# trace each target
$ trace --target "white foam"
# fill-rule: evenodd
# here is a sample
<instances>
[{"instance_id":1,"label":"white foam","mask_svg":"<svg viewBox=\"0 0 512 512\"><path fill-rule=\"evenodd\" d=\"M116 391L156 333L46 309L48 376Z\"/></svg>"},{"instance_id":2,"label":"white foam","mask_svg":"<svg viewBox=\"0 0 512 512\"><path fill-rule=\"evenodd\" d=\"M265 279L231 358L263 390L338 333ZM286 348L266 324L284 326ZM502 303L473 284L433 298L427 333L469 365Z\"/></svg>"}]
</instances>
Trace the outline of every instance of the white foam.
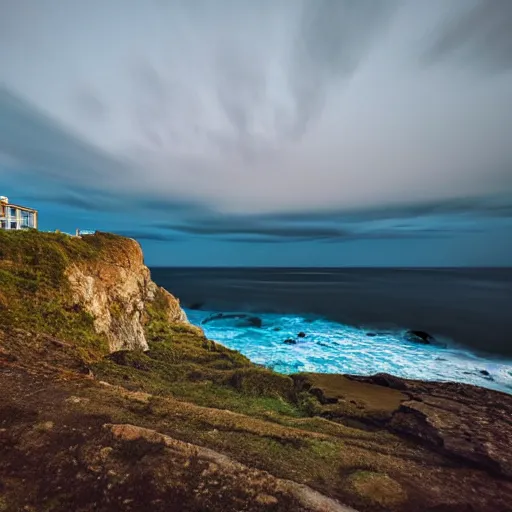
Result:
<instances>
[{"instance_id":1,"label":"white foam","mask_svg":"<svg viewBox=\"0 0 512 512\"><path fill-rule=\"evenodd\" d=\"M469 351L456 348L444 348L434 345L423 345L405 341L401 332L387 331L372 337L367 336L368 330L341 324L323 319L309 319L301 316L273 314L254 314L263 320L263 327L239 327L236 321L213 321L201 325L208 337L232 349L238 350L254 362L264 365L282 373L292 373L305 371L325 373L341 373L367 375L382 372L413 379L462 382L498 390L512 394L512 361L497 360L474 354ZM187 315L191 322L199 324L213 312L187 310ZM285 344L284 340L291 338L298 342L293 345ZM297 338L299 332L307 333L305 338ZM481 371L489 372L489 376L483 375Z\"/></svg>"}]
</instances>

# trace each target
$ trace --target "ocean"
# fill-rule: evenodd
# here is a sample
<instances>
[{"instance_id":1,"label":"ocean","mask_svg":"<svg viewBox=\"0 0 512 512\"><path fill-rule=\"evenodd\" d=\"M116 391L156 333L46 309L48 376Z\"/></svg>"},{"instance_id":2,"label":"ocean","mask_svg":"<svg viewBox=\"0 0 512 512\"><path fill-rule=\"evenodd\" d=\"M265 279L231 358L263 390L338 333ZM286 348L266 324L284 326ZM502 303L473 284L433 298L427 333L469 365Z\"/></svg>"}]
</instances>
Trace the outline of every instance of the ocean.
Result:
<instances>
[{"instance_id":1,"label":"ocean","mask_svg":"<svg viewBox=\"0 0 512 512\"><path fill-rule=\"evenodd\" d=\"M179 298L191 321L201 326L209 337L229 347L240 351L254 361L284 373L303 371L364 374L387 372L403 377L433 380L451 380L471 383L512 393L512 269L458 269L236 268L152 268L152 278ZM424 345L407 340L405 334L408 329L426 331L438 341L434 344ZM217 313L245 313L260 320L261 326L246 318L214 318Z\"/></svg>"}]
</instances>

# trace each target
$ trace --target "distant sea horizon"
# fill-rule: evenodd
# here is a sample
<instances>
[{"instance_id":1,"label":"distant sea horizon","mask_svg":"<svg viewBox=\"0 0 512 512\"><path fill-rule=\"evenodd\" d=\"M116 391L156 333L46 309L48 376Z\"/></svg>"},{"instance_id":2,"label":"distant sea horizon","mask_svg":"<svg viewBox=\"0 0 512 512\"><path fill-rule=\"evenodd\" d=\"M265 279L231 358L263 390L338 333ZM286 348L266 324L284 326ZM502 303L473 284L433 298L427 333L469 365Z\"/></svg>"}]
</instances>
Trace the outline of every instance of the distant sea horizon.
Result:
<instances>
[{"instance_id":1,"label":"distant sea horizon","mask_svg":"<svg viewBox=\"0 0 512 512\"><path fill-rule=\"evenodd\" d=\"M448 340L453 344L500 357L512 358L512 267L291 267L271 266L190 267L152 266L151 270L154 280L179 298L185 308L197 308L211 311L269 313L312 315L349 325L372 329L418 329Z\"/></svg>"},{"instance_id":2,"label":"distant sea horizon","mask_svg":"<svg viewBox=\"0 0 512 512\"><path fill-rule=\"evenodd\" d=\"M176 265L148 265L152 269L256 269L289 269L293 270L320 269L334 270L345 269L352 269L357 270L364 269L387 270L434 270L439 269L450 270L469 269L475 270L484 269L482 270L499 269L508 270L512 269L512 265L508 266L468 266L464 265L456 266L368 266L298 266L261 265L257 266L239 265L194 265L190 266Z\"/></svg>"}]
</instances>

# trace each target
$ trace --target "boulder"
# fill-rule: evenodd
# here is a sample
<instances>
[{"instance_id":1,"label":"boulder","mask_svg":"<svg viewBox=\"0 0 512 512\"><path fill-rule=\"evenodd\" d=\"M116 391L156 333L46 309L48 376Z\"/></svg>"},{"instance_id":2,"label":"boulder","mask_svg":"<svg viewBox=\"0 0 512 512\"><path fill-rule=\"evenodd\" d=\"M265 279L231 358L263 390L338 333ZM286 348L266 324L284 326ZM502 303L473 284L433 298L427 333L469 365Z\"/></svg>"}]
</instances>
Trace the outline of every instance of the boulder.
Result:
<instances>
[{"instance_id":1,"label":"boulder","mask_svg":"<svg viewBox=\"0 0 512 512\"><path fill-rule=\"evenodd\" d=\"M428 345L436 341L434 337L428 333L424 331L418 330L409 330L405 333L404 338L408 341Z\"/></svg>"},{"instance_id":2,"label":"boulder","mask_svg":"<svg viewBox=\"0 0 512 512\"><path fill-rule=\"evenodd\" d=\"M293 339L290 338L283 341L285 342L283 343L293 345L297 343L297 341Z\"/></svg>"},{"instance_id":3,"label":"boulder","mask_svg":"<svg viewBox=\"0 0 512 512\"><path fill-rule=\"evenodd\" d=\"M306 333L302 332L299 332L297 336L300 338L304 338L306 337Z\"/></svg>"},{"instance_id":4,"label":"boulder","mask_svg":"<svg viewBox=\"0 0 512 512\"><path fill-rule=\"evenodd\" d=\"M202 324L204 324L216 321L235 320L235 327L254 327L261 328L263 323L262 319L256 316L252 316L247 314L240 313L219 313L211 315L207 318L202 321Z\"/></svg>"},{"instance_id":5,"label":"boulder","mask_svg":"<svg viewBox=\"0 0 512 512\"><path fill-rule=\"evenodd\" d=\"M490 381L494 381L494 379L491 375L487 370L480 370L479 373L481 375L487 380Z\"/></svg>"}]
</instances>

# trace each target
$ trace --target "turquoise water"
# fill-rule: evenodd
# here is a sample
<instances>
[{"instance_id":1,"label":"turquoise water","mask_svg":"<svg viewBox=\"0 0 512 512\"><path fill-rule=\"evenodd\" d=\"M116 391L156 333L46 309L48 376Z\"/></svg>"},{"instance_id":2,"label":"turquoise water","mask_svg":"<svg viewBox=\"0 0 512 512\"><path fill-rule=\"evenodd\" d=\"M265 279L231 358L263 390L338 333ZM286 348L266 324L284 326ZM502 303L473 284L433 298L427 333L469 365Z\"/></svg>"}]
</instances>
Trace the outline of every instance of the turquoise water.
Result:
<instances>
[{"instance_id":1,"label":"turquoise water","mask_svg":"<svg viewBox=\"0 0 512 512\"><path fill-rule=\"evenodd\" d=\"M404 340L404 331L378 331L350 326L320 318L266 313L250 313L262 320L262 327L254 327L243 325L245 321L224 319L203 323L214 312L208 311L186 310L190 321L202 327L208 337L231 349L238 350L252 361L282 373L311 372L367 375L383 372L406 378L436 381L456 381L494 389L512 394L512 361L482 356L450 345L450 340L440 340L448 343L447 349L440 345L422 345ZM297 344L285 344L285 339L294 339ZM307 336L301 339L296 335L301 331ZM370 331L376 336L367 336ZM485 376L481 371L490 373Z\"/></svg>"}]
</instances>

